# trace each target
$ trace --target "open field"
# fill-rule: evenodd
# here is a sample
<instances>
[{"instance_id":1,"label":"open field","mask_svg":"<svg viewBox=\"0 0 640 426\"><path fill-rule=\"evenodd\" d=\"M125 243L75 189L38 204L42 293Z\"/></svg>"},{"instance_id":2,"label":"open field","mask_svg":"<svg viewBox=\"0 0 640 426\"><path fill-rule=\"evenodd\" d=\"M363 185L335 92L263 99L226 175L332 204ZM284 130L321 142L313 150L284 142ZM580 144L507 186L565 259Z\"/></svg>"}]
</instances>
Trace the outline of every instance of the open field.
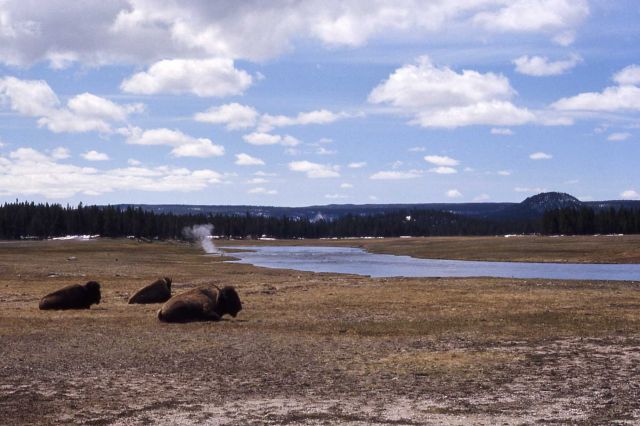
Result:
<instances>
[{"instance_id":1,"label":"open field","mask_svg":"<svg viewBox=\"0 0 640 426\"><path fill-rule=\"evenodd\" d=\"M278 245L318 245L360 247L372 252L399 255L406 255L419 258L492 261L598 263L640 263L640 235L626 235L624 236L565 236L561 237L539 236L490 237L435 237L413 238L357 239L327 240L284 240L260 242L252 241L242 241L224 242L225 245L253 245L257 244Z\"/></svg>"},{"instance_id":2,"label":"open field","mask_svg":"<svg viewBox=\"0 0 640 426\"><path fill-rule=\"evenodd\" d=\"M229 424L527 424L556 422L590 424L640 422L640 283L489 279L431 279L379 278L261 269L249 265L225 264L219 256L203 256L198 248L183 243L142 243L126 240L97 240L0 243L0 424L67 423L108 424L159 424L194 423ZM237 318L216 323L162 324L155 317L159 305L127 305L127 299L136 289L162 275L172 276L174 293L207 283L236 285L245 306ZM38 311L38 299L61 286L96 279L103 285L102 303L86 311ZM598 257L598 250L585 251L591 257L611 260L614 252L626 260L638 255L637 239L617 239L628 249L606 249L608 257ZM429 253L420 240L395 240L383 250L408 250ZM561 254L540 252L534 255L548 260ZM356 244L383 244L378 239ZM444 248L446 240L433 239Z\"/></svg>"}]
</instances>

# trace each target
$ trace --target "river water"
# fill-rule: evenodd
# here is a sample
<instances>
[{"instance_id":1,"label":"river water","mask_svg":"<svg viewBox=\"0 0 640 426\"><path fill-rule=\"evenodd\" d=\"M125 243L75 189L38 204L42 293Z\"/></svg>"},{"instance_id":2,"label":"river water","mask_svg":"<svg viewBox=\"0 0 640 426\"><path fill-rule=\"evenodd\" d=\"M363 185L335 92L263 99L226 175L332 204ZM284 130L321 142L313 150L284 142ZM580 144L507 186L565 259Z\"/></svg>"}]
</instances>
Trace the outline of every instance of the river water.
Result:
<instances>
[{"instance_id":1,"label":"river water","mask_svg":"<svg viewBox=\"0 0 640 426\"><path fill-rule=\"evenodd\" d=\"M607 280L640 281L640 264L583 264L549 263L493 262L425 259L420 259L411 257L370 253L359 248L295 246L253 246L240 248L252 251L236 252L229 255L240 259L234 263L244 263L262 267L317 272L341 273L363 275L375 277L495 277L535 279Z\"/></svg>"}]
</instances>

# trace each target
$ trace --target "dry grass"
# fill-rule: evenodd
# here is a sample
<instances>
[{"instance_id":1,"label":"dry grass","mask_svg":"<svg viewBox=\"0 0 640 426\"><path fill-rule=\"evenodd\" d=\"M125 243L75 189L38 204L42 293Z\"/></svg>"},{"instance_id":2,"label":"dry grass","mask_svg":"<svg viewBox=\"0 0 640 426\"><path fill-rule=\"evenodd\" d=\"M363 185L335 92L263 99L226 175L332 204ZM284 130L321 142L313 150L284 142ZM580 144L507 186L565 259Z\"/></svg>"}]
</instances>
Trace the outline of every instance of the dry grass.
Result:
<instances>
[{"instance_id":1,"label":"dry grass","mask_svg":"<svg viewBox=\"0 0 640 426\"><path fill-rule=\"evenodd\" d=\"M223 258L203 255L193 246L171 242L151 244L120 240L0 243L0 423L170 423L285 424L350 422L354 424L389 423L454 423L466 418L486 423L584 420L593 423L640 418L640 389L632 378L640 374L640 288L637 283L486 279L373 279L356 276L261 269L246 265L222 263ZM127 306L127 297L139 288L164 274L173 278L174 293L205 283L230 284L237 287L245 308L236 319L218 323L162 324L154 317L159 305ZM37 310L38 299L61 286L93 279L102 283L103 303L86 311L54 312Z\"/></svg>"}]
</instances>

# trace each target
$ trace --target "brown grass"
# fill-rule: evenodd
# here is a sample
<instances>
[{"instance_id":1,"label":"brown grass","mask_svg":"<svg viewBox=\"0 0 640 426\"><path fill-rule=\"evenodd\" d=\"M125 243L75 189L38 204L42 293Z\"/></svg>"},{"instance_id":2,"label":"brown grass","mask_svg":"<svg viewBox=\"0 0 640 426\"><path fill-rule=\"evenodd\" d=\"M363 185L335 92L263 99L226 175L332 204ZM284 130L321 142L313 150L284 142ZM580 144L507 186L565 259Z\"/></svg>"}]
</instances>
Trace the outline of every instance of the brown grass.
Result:
<instances>
[{"instance_id":1,"label":"brown grass","mask_svg":"<svg viewBox=\"0 0 640 426\"><path fill-rule=\"evenodd\" d=\"M2 243L0 249L0 416L5 423L205 422L239 424L281 424L295 418L295 423L336 422L351 418L366 423L425 423L428 418L441 423L477 416L478 422L566 420L569 412L598 424L640 413L640 404L633 378L640 372L640 289L638 283L489 279L373 279L356 276L261 269L246 265L222 263L223 257L202 255L197 248L181 243L145 243L107 239L92 241ZM140 287L163 275L173 277L173 293L207 283L236 285L245 307L236 319L217 323L163 324L154 317L159 305L127 305L127 298ZM47 312L37 310L38 299L58 287L97 279L103 287L103 302L87 311ZM375 408L392 402L403 409L381 411ZM616 403L608 404L608 392L616 391Z\"/></svg>"}]
</instances>

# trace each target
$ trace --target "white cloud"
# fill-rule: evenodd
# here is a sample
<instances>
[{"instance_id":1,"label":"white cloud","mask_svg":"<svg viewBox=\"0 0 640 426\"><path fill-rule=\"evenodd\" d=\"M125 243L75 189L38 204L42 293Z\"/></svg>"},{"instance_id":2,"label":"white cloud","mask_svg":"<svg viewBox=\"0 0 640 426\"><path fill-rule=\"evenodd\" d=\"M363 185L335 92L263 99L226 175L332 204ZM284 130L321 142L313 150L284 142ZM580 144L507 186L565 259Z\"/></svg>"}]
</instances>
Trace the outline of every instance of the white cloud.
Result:
<instances>
[{"instance_id":1,"label":"white cloud","mask_svg":"<svg viewBox=\"0 0 640 426\"><path fill-rule=\"evenodd\" d=\"M621 193L620 196L624 199L640 199L640 193L632 189L628 190L626 190Z\"/></svg>"},{"instance_id":2,"label":"white cloud","mask_svg":"<svg viewBox=\"0 0 640 426\"><path fill-rule=\"evenodd\" d=\"M480 12L473 17L473 22L491 31L504 32L548 32L560 34L561 38L556 41L566 42L568 37L566 31L576 26L589 15L589 6L587 0L516 0L507 2L504 7L499 7L494 10Z\"/></svg>"},{"instance_id":3,"label":"white cloud","mask_svg":"<svg viewBox=\"0 0 640 426\"><path fill-rule=\"evenodd\" d=\"M553 156L549 154L542 152L536 152L529 155L529 158L533 160L548 160L553 158Z\"/></svg>"},{"instance_id":4,"label":"white cloud","mask_svg":"<svg viewBox=\"0 0 640 426\"><path fill-rule=\"evenodd\" d=\"M343 112L337 113L324 109L320 110L299 113L294 117L279 115L275 116L267 114L261 115L260 122L258 129L261 132L267 132L275 128L280 127L299 125L320 124L326 124L331 123L343 118L349 117L350 115Z\"/></svg>"},{"instance_id":5,"label":"white cloud","mask_svg":"<svg viewBox=\"0 0 640 426\"><path fill-rule=\"evenodd\" d=\"M342 183L340 186L340 188L345 189L349 189L353 188L353 185L349 183Z\"/></svg>"},{"instance_id":6,"label":"white cloud","mask_svg":"<svg viewBox=\"0 0 640 426\"><path fill-rule=\"evenodd\" d=\"M501 176L509 176L513 173L511 171L505 170L501 170L503 171L498 171L497 174Z\"/></svg>"},{"instance_id":7,"label":"white cloud","mask_svg":"<svg viewBox=\"0 0 640 426\"><path fill-rule=\"evenodd\" d=\"M458 160L445 156L429 155L424 157L424 160L432 164L439 166L456 166L460 164Z\"/></svg>"},{"instance_id":8,"label":"white cloud","mask_svg":"<svg viewBox=\"0 0 640 426\"><path fill-rule=\"evenodd\" d=\"M65 67L75 61L90 64L134 63L139 64L180 56L192 58L224 57L262 61L292 49L298 40L315 40L330 47L363 45L372 38L392 37L396 39L432 39L445 29L455 28L461 39L481 38L498 33L528 33L548 35L560 42L568 43L589 12L588 2L584 0L457 0L424 2L413 0L364 2L357 0L312 0L301 2L219 2L201 1L179 2L168 0L146 1L115 0L92 4L90 14L82 1L4 1L0 23L0 62L16 65L26 65L47 59L56 68ZM82 23L82 25L65 25L69 22Z\"/></svg>"},{"instance_id":9,"label":"white cloud","mask_svg":"<svg viewBox=\"0 0 640 426\"><path fill-rule=\"evenodd\" d=\"M607 140L610 141L624 141L628 139L632 136L631 133L625 132L621 133L613 133L608 136Z\"/></svg>"},{"instance_id":10,"label":"white cloud","mask_svg":"<svg viewBox=\"0 0 640 426\"><path fill-rule=\"evenodd\" d=\"M222 58L214 58L210 59L180 59L162 60L151 65L148 71L138 73L123 81L120 87L124 92L149 95L162 93L177 94L188 93L203 97L222 97L242 94L252 83L252 78L246 71L235 69L233 60Z\"/></svg>"},{"instance_id":11,"label":"white cloud","mask_svg":"<svg viewBox=\"0 0 640 426\"><path fill-rule=\"evenodd\" d=\"M287 146L294 146L299 145L300 141L294 137L287 135L283 136L260 132L255 132L250 134L244 135L243 138L247 143L254 145L275 145L277 144Z\"/></svg>"},{"instance_id":12,"label":"white cloud","mask_svg":"<svg viewBox=\"0 0 640 426\"><path fill-rule=\"evenodd\" d=\"M337 154L337 151L335 150L331 150L324 148L326 147L319 146L321 147L318 147L315 153L318 155L333 155Z\"/></svg>"},{"instance_id":13,"label":"white cloud","mask_svg":"<svg viewBox=\"0 0 640 426\"><path fill-rule=\"evenodd\" d=\"M141 104L130 104L120 105L109 100L89 93L85 93L72 97L67 103L66 107L62 107L58 98L48 84L42 80L21 80L14 77L5 77L0 80L0 100L9 105L11 109L23 115L37 117L38 126L45 126L51 131L57 133L67 132L76 133L95 131L106 133L112 132L111 122L122 122L126 120L129 114L142 112L145 106Z\"/></svg>"},{"instance_id":14,"label":"white cloud","mask_svg":"<svg viewBox=\"0 0 640 426\"><path fill-rule=\"evenodd\" d=\"M269 189L262 187L256 187L251 189L250 189L246 192L250 194L273 195L275 195L279 192L277 190Z\"/></svg>"},{"instance_id":15,"label":"white cloud","mask_svg":"<svg viewBox=\"0 0 640 426\"><path fill-rule=\"evenodd\" d=\"M417 64L409 64L395 70L388 79L373 89L368 98L369 102L377 104L391 104L398 112L414 115L411 123L427 127L437 127L452 128L471 125L519 125L534 121L536 116L526 109L517 107L509 101L515 93L505 76L490 73L483 74L472 70L464 70L458 73L447 67L440 68L433 65L427 56L419 57Z\"/></svg>"},{"instance_id":16,"label":"white cloud","mask_svg":"<svg viewBox=\"0 0 640 426\"><path fill-rule=\"evenodd\" d=\"M613 76L613 80L620 85L640 85L640 66L634 64L626 67L617 73Z\"/></svg>"},{"instance_id":17,"label":"white cloud","mask_svg":"<svg viewBox=\"0 0 640 426\"><path fill-rule=\"evenodd\" d=\"M530 57L525 55L518 58L513 61L516 66L516 71L521 74L532 76L551 76L560 75L565 73L572 69L577 65L582 62L582 58L578 54L573 54L568 59L552 62L547 57L535 56Z\"/></svg>"},{"instance_id":18,"label":"white cloud","mask_svg":"<svg viewBox=\"0 0 640 426\"><path fill-rule=\"evenodd\" d=\"M426 150L426 148L424 147L413 147L408 149L409 152L425 152Z\"/></svg>"},{"instance_id":19,"label":"white cloud","mask_svg":"<svg viewBox=\"0 0 640 426\"><path fill-rule=\"evenodd\" d=\"M487 194L481 194L473 198L473 201L476 202L484 202L489 200L492 198Z\"/></svg>"},{"instance_id":20,"label":"white cloud","mask_svg":"<svg viewBox=\"0 0 640 426\"><path fill-rule=\"evenodd\" d=\"M130 159L127 160L127 164L131 166L140 166L142 163L138 160L130 158Z\"/></svg>"},{"instance_id":21,"label":"white cloud","mask_svg":"<svg viewBox=\"0 0 640 426\"><path fill-rule=\"evenodd\" d=\"M511 136L515 133L510 129L508 128L492 128L490 132L492 135Z\"/></svg>"},{"instance_id":22,"label":"white cloud","mask_svg":"<svg viewBox=\"0 0 640 426\"><path fill-rule=\"evenodd\" d=\"M370 179L375 180L402 180L418 178L422 176L421 172L414 170L408 171L381 171L374 174L370 176Z\"/></svg>"},{"instance_id":23,"label":"white cloud","mask_svg":"<svg viewBox=\"0 0 640 426\"><path fill-rule=\"evenodd\" d=\"M449 198L461 198L463 195L459 190L455 189L451 189L446 192L446 196Z\"/></svg>"},{"instance_id":24,"label":"white cloud","mask_svg":"<svg viewBox=\"0 0 640 426\"><path fill-rule=\"evenodd\" d=\"M631 65L616 73L613 78L618 85L605 88L602 92L585 92L572 97L563 98L553 103L550 108L563 111L584 111L607 112L630 111L640 111L640 87L636 87L640 82L640 67L636 65Z\"/></svg>"},{"instance_id":25,"label":"white cloud","mask_svg":"<svg viewBox=\"0 0 640 426\"><path fill-rule=\"evenodd\" d=\"M441 166L439 167L429 169L429 172L439 174L456 174L457 170L456 169L452 167Z\"/></svg>"},{"instance_id":26,"label":"white cloud","mask_svg":"<svg viewBox=\"0 0 640 426\"><path fill-rule=\"evenodd\" d=\"M194 118L196 121L217 124L225 124L228 130L234 130L248 128L255 126L258 116L258 112L252 107L243 105L236 103L232 103L216 107L212 107L205 111L195 114Z\"/></svg>"},{"instance_id":27,"label":"white cloud","mask_svg":"<svg viewBox=\"0 0 640 426\"><path fill-rule=\"evenodd\" d=\"M66 159L70 157L70 153L69 149L62 147L58 147L54 149L53 149L51 153L51 157L56 160L61 160Z\"/></svg>"},{"instance_id":28,"label":"white cloud","mask_svg":"<svg viewBox=\"0 0 640 426\"><path fill-rule=\"evenodd\" d=\"M104 161L109 160L109 156L105 153L101 153L97 151L93 150L91 150L81 155L85 160L92 161Z\"/></svg>"},{"instance_id":29,"label":"white cloud","mask_svg":"<svg viewBox=\"0 0 640 426\"><path fill-rule=\"evenodd\" d=\"M260 158L253 157L245 153L239 153L241 154L236 154L236 159L235 164L238 165L245 166L249 166L264 165L265 164L263 160L259 159Z\"/></svg>"},{"instance_id":30,"label":"white cloud","mask_svg":"<svg viewBox=\"0 0 640 426\"><path fill-rule=\"evenodd\" d=\"M287 165L291 171L307 173L306 174L308 178L331 178L340 176L337 166L328 165L315 163L307 161L294 161L296 162L291 162Z\"/></svg>"},{"instance_id":31,"label":"white cloud","mask_svg":"<svg viewBox=\"0 0 640 426\"><path fill-rule=\"evenodd\" d=\"M139 145L163 145L173 147L171 154L176 157L208 157L224 155L224 146L216 145L209 139L205 138L195 138L185 134L180 131L163 128L153 129L144 131L138 128L132 128L127 138L127 143Z\"/></svg>"},{"instance_id":32,"label":"white cloud","mask_svg":"<svg viewBox=\"0 0 640 426\"><path fill-rule=\"evenodd\" d=\"M117 169L101 170L91 167L83 167L60 162L55 158L31 148L23 148L11 152L8 158L0 157L0 196L29 196L40 195L50 199L64 199L78 195L98 195L111 192L132 191L165 192L185 192L198 191L222 182L222 175L210 169L194 170L164 166L150 168L130 167Z\"/></svg>"},{"instance_id":33,"label":"white cloud","mask_svg":"<svg viewBox=\"0 0 640 426\"><path fill-rule=\"evenodd\" d=\"M365 162L352 162L348 164L347 168L357 169L365 167L368 164Z\"/></svg>"}]
</instances>

